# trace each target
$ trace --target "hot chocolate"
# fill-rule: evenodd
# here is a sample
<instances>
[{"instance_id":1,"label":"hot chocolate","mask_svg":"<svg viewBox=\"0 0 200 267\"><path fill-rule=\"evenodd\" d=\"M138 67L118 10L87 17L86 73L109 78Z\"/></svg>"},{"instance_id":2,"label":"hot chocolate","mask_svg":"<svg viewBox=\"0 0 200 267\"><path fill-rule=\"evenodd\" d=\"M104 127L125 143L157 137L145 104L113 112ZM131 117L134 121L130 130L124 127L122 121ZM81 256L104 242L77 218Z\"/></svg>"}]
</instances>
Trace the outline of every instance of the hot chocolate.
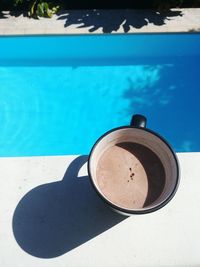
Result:
<instances>
[{"instance_id":1,"label":"hot chocolate","mask_svg":"<svg viewBox=\"0 0 200 267\"><path fill-rule=\"evenodd\" d=\"M101 155L97 165L96 176L99 189L104 196L112 203L120 207L128 209L139 209L150 206L161 194L165 185L165 172L162 163L156 154L148 148L140 144L128 142L123 142L110 147Z\"/></svg>"}]
</instances>

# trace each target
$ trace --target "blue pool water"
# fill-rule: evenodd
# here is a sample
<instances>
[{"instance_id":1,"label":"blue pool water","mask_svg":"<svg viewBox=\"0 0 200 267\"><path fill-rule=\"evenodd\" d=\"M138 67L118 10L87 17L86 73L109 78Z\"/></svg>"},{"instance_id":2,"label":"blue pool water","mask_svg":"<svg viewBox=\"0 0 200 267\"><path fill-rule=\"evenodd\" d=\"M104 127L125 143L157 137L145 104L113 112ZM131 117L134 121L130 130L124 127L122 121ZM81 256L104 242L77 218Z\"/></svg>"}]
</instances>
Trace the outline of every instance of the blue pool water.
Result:
<instances>
[{"instance_id":1,"label":"blue pool water","mask_svg":"<svg viewBox=\"0 0 200 267\"><path fill-rule=\"evenodd\" d=\"M200 128L199 124L200 106L200 34L142 35L109 35L73 36L21 37L0 37L0 156L64 155L69 154L88 154L93 144L100 135L111 128L128 124L133 113L142 113L147 117L149 128L160 133L170 142L176 151L200 151Z\"/></svg>"}]
</instances>

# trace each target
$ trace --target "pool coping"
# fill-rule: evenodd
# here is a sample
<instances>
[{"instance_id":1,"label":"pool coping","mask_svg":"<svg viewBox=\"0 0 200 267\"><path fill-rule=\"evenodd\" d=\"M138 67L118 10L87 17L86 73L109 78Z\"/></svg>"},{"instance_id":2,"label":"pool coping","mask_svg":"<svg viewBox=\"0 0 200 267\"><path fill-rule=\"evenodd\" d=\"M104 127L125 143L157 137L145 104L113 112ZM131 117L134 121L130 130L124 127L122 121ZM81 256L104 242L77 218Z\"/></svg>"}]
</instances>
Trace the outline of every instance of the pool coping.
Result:
<instances>
[{"instance_id":1,"label":"pool coping","mask_svg":"<svg viewBox=\"0 0 200 267\"><path fill-rule=\"evenodd\" d=\"M45 18L38 19L38 20L15 14L10 15L9 11L4 11L3 14L4 18L0 19L0 36L19 35L47 35L51 34L55 35L82 34L101 34L110 33L114 34L131 33L129 34L138 33L176 33L180 32L183 33L187 32L189 33L200 32L200 8L188 8L186 9L172 9L168 12L161 12L150 10L135 10L131 9L115 10L78 10L64 11L58 15L54 15L51 19ZM100 14L100 18L96 16Z\"/></svg>"}]
</instances>

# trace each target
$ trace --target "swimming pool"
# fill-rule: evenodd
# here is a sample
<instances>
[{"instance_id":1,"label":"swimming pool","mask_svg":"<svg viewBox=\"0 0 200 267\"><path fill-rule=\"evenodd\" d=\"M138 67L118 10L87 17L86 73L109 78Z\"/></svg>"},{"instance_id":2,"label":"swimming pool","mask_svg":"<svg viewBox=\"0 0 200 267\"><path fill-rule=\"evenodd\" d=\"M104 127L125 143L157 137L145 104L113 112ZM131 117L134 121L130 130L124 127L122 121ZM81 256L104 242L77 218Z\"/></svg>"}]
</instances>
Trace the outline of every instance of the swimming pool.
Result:
<instances>
[{"instance_id":1,"label":"swimming pool","mask_svg":"<svg viewBox=\"0 0 200 267\"><path fill-rule=\"evenodd\" d=\"M0 140L0 156L24 156L47 155L88 154L92 145L99 136L111 128L129 124L132 113L141 113L148 117L148 127L160 133L170 142L176 151L200 151L200 130L199 121L200 107L199 103L200 95L200 34L132 34L128 35L88 35L52 36L0 37L0 123L1 127Z\"/></svg>"}]
</instances>

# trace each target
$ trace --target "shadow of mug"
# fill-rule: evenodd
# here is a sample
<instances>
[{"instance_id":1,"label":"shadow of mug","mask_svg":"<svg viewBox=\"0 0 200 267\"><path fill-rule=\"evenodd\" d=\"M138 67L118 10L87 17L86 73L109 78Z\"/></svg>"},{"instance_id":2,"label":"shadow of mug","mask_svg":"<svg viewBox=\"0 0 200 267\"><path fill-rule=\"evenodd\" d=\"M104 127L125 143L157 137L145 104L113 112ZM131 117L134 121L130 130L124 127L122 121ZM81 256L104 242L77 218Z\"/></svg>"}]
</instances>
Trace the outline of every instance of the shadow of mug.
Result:
<instances>
[{"instance_id":1,"label":"shadow of mug","mask_svg":"<svg viewBox=\"0 0 200 267\"><path fill-rule=\"evenodd\" d=\"M87 161L87 156L80 156L73 161L69 166L62 181L55 182L38 186L27 193L19 202L14 212L13 219L13 230L16 241L23 250L34 256L42 258L51 258L59 256L71 250L84 243L117 224L127 217L118 214L109 209L96 194L91 186L87 176L81 177L77 177L80 169Z\"/></svg>"}]
</instances>

